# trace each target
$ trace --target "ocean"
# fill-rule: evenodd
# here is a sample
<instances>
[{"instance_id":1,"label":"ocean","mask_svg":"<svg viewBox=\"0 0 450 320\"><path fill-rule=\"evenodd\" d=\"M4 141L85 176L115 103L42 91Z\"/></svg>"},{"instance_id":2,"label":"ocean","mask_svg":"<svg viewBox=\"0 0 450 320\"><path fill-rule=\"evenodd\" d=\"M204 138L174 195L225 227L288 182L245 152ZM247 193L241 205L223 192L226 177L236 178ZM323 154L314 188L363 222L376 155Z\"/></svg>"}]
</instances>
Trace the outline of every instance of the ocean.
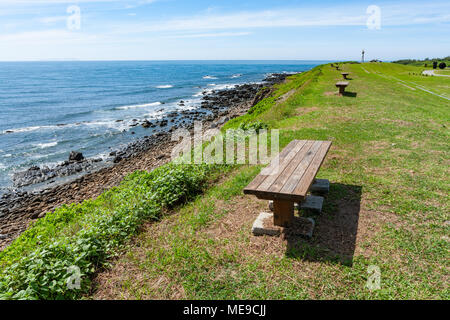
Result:
<instances>
[{"instance_id":1,"label":"ocean","mask_svg":"<svg viewBox=\"0 0 450 320\"><path fill-rule=\"evenodd\" d=\"M223 89L239 84L262 81L269 73L295 72L306 71L326 61L110 61L106 62L0 62L0 194L11 188L11 177L14 172L25 170L32 166L54 166L67 159L71 149L81 152L87 157L106 157L111 150L116 150L139 138L149 134L144 128L136 127L130 133L130 126L134 119L145 119L163 118L164 114L183 109L194 109L200 106L202 92ZM184 106L177 105L180 100L186 101Z\"/></svg>"}]
</instances>

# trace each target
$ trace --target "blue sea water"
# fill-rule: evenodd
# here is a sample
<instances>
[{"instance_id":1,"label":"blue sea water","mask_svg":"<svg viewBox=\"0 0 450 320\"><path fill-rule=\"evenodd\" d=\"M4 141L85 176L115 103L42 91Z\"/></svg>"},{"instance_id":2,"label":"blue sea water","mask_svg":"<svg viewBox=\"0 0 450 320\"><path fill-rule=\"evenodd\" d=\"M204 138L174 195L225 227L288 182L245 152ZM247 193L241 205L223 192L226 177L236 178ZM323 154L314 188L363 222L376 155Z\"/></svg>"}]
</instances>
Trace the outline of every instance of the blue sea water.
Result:
<instances>
[{"instance_id":1,"label":"blue sea water","mask_svg":"<svg viewBox=\"0 0 450 320\"><path fill-rule=\"evenodd\" d=\"M82 152L87 157L102 156L150 133L144 129L136 127L131 135L130 125L134 119L149 119L161 117L166 113L186 108L199 108L202 92L206 90L221 89L238 84L262 81L269 73L296 72L309 70L324 61L118 61L114 62L0 62L0 193L10 187L12 172L24 170L31 166L55 165L67 159L70 151L75 150ZM176 103L182 100L187 101L186 106L181 107Z\"/></svg>"}]
</instances>

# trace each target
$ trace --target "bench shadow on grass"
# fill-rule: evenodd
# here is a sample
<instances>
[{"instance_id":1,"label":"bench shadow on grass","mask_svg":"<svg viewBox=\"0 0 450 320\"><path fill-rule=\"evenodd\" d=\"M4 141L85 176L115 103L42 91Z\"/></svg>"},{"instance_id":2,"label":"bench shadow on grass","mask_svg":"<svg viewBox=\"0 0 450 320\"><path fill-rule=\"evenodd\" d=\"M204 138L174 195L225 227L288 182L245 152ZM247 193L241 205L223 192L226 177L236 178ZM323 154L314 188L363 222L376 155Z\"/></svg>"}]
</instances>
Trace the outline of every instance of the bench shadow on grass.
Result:
<instances>
[{"instance_id":1,"label":"bench shadow on grass","mask_svg":"<svg viewBox=\"0 0 450 320\"><path fill-rule=\"evenodd\" d=\"M342 94L344 95L342 96L355 98L357 97L357 93L356 92L352 92L346 91Z\"/></svg>"},{"instance_id":2,"label":"bench shadow on grass","mask_svg":"<svg viewBox=\"0 0 450 320\"><path fill-rule=\"evenodd\" d=\"M298 235L293 235L288 232L283 233L283 237L287 242L286 256L290 258L319 262L326 261L352 266L357 234L360 208L362 186L339 184L330 184L330 192L325 198L322 213L319 215L312 216L316 223L312 239L308 240ZM301 216L308 216L306 213Z\"/></svg>"}]
</instances>

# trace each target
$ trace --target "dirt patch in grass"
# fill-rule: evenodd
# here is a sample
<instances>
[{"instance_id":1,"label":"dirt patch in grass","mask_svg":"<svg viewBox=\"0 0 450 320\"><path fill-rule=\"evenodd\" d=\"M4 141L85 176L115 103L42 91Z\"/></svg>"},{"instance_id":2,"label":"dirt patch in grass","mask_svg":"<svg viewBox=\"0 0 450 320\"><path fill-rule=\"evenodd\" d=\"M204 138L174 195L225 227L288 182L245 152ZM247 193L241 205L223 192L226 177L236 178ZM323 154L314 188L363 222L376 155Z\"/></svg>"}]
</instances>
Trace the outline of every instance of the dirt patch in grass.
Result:
<instances>
[{"instance_id":1,"label":"dirt patch in grass","mask_svg":"<svg viewBox=\"0 0 450 320\"><path fill-rule=\"evenodd\" d=\"M306 108L301 107L296 109L296 113L295 115L299 116L303 115L319 110L319 108L318 107L314 107Z\"/></svg>"},{"instance_id":2,"label":"dirt patch in grass","mask_svg":"<svg viewBox=\"0 0 450 320\"><path fill-rule=\"evenodd\" d=\"M350 191L345 197L336 200L324 199L331 202L333 209L329 209L320 215L314 217L316 224L312 240L307 240L300 236L294 236L284 233L281 237L261 236L251 236L251 227L258 214L262 211L268 211L267 201L259 200L244 196L236 197L225 205L228 212L226 216L208 228L205 233L214 238L226 240L227 246L240 252L245 252L246 257L251 256L256 259L262 259L266 256L282 257L286 255L295 259L295 263L299 268L299 272L302 272L302 265L309 262L318 262L326 260L336 260L336 255L341 262L348 262L356 254L370 257L374 252L368 244L387 222L396 223L396 216L392 214L367 210L364 202ZM317 252L313 254L307 254L310 249ZM249 241L241 241L245 237ZM364 246L360 245L364 242Z\"/></svg>"},{"instance_id":3,"label":"dirt patch in grass","mask_svg":"<svg viewBox=\"0 0 450 320\"><path fill-rule=\"evenodd\" d=\"M296 93L297 89L293 89L289 91L276 99L277 103L282 103L286 101L295 93Z\"/></svg>"},{"instance_id":4,"label":"dirt patch in grass","mask_svg":"<svg viewBox=\"0 0 450 320\"><path fill-rule=\"evenodd\" d=\"M383 118L375 121L379 122L386 123L386 122L393 123L400 126L407 127L415 126L416 124L410 121L407 121L399 119L391 119Z\"/></svg>"}]
</instances>

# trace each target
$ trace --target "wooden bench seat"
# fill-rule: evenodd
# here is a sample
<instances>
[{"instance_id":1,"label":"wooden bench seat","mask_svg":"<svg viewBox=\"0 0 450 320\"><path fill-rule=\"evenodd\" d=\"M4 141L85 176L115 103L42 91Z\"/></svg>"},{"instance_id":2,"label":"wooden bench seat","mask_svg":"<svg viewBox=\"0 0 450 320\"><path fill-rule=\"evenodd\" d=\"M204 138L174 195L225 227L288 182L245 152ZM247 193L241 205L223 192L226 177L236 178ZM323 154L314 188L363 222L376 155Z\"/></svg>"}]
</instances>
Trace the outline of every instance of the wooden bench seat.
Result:
<instances>
[{"instance_id":1,"label":"wooden bench seat","mask_svg":"<svg viewBox=\"0 0 450 320\"><path fill-rule=\"evenodd\" d=\"M271 163L267 168L263 169L259 175L244 189L244 194L251 194L260 199L273 200L274 214L274 224L278 226L288 226L292 220L294 215L294 203L301 203L305 198L331 146L331 141L293 140L283 150Z\"/></svg>"},{"instance_id":2,"label":"wooden bench seat","mask_svg":"<svg viewBox=\"0 0 450 320\"><path fill-rule=\"evenodd\" d=\"M349 84L349 82L345 81L340 81L335 84L339 89L339 95L344 95L345 91L345 89Z\"/></svg>"},{"instance_id":3,"label":"wooden bench seat","mask_svg":"<svg viewBox=\"0 0 450 320\"><path fill-rule=\"evenodd\" d=\"M345 72L341 73L341 74L346 81L348 78L349 73L348 72Z\"/></svg>"}]
</instances>

